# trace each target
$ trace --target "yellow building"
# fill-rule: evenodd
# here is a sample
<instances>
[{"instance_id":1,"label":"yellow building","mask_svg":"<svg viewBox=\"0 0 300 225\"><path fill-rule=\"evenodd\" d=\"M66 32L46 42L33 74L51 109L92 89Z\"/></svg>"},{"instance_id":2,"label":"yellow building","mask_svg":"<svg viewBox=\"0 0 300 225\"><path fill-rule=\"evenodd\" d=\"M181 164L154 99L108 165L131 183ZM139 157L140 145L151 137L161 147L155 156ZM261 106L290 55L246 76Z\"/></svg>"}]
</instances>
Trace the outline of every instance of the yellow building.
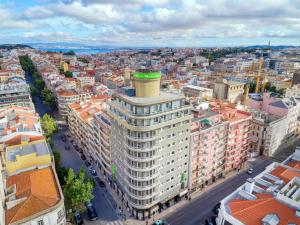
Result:
<instances>
[{"instance_id":1,"label":"yellow building","mask_svg":"<svg viewBox=\"0 0 300 225\"><path fill-rule=\"evenodd\" d=\"M63 72L69 71L69 64L63 61L61 63L61 67L63 70Z\"/></svg>"},{"instance_id":2,"label":"yellow building","mask_svg":"<svg viewBox=\"0 0 300 225\"><path fill-rule=\"evenodd\" d=\"M14 135L10 138L1 144L0 148L2 152L1 157L1 162L3 166L9 174L13 173L30 168L34 168L45 165L51 165L52 160L48 146L44 137L40 134L34 135L27 135L17 134L19 135Z\"/></svg>"}]
</instances>

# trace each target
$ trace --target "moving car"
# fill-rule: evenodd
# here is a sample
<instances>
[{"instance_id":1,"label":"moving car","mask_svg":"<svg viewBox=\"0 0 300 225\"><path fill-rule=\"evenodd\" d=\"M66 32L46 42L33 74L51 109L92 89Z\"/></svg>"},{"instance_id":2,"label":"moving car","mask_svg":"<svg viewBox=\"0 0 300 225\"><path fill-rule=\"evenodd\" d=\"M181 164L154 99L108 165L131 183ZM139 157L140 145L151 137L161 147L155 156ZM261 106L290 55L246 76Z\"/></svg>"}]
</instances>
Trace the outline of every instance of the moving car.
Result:
<instances>
[{"instance_id":1,"label":"moving car","mask_svg":"<svg viewBox=\"0 0 300 225\"><path fill-rule=\"evenodd\" d=\"M85 204L89 218L90 218L90 220L94 221L98 219L98 216L96 211L92 203L87 201L86 203L85 201Z\"/></svg>"},{"instance_id":2,"label":"moving car","mask_svg":"<svg viewBox=\"0 0 300 225\"><path fill-rule=\"evenodd\" d=\"M253 168L249 168L247 172L248 174L252 174L253 172Z\"/></svg>"},{"instance_id":3,"label":"moving car","mask_svg":"<svg viewBox=\"0 0 300 225\"><path fill-rule=\"evenodd\" d=\"M75 225L83 225L84 223L82 218L80 214L78 214L80 213L76 211L74 214L73 218L74 220Z\"/></svg>"}]
</instances>

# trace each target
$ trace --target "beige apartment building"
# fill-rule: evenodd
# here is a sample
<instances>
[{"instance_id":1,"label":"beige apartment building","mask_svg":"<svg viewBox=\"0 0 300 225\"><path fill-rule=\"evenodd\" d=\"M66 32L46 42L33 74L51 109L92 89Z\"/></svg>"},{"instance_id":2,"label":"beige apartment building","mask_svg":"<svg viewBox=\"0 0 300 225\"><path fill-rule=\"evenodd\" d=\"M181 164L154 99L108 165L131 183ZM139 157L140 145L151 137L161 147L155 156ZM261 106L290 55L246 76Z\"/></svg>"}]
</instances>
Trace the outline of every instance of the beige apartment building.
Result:
<instances>
[{"instance_id":1,"label":"beige apartment building","mask_svg":"<svg viewBox=\"0 0 300 225\"><path fill-rule=\"evenodd\" d=\"M214 84L214 96L218 99L232 103L237 103L242 101L242 99L244 91L244 83L231 81L227 81L226 79L217 79L215 83Z\"/></svg>"},{"instance_id":2,"label":"beige apartment building","mask_svg":"<svg viewBox=\"0 0 300 225\"><path fill-rule=\"evenodd\" d=\"M112 172L112 176L114 181L114 185L122 195L127 206L134 216L139 219L145 218L154 214L165 207L172 204L183 196L188 192L187 181L189 157L189 142L191 118L191 106L187 104L183 95L164 92L159 92L160 80L160 73L136 73L134 76L137 96L128 96L124 94L116 93L109 104L110 108L107 113L111 116ZM144 91L149 89L148 85L152 86L151 91Z\"/></svg>"}]
</instances>

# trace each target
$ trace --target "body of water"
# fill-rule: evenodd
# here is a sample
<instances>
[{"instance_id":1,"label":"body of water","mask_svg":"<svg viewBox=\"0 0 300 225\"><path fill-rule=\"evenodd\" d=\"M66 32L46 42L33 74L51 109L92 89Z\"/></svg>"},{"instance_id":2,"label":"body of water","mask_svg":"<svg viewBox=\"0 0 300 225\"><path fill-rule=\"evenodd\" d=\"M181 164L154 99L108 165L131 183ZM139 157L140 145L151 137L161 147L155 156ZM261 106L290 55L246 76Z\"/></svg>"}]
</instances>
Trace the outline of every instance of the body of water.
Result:
<instances>
[{"instance_id":1,"label":"body of water","mask_svg":"<svg viewBox=\"0 0 300 225\"><path fill-rule=\"evenodd\" d=\"M74 51L76 54L81 55L95 54L100 53L106 53L118 50L120 49L87 49L77 48L79 49L74 48L68 49L70 48L37 48L38 50L52 52L63 52Z\"/></svg>"}]
</instances>

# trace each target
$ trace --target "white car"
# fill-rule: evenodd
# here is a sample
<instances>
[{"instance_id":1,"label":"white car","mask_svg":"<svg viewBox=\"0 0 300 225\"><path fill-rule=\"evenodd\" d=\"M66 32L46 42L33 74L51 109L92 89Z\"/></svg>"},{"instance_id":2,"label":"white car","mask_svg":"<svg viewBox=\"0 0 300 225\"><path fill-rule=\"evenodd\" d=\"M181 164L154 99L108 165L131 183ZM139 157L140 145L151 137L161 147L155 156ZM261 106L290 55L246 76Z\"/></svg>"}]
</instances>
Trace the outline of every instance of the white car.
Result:
<instances>
[{"instance_id":1,"label":"white car","mask_svg":"<svg viewBox=\"0 0 300 225\"><path fill-rule=\"evenodd\" d=\"M253 172L253 168L249 168L247 172L248 174L252 174Z\"/></svg>"}]
</instances>

